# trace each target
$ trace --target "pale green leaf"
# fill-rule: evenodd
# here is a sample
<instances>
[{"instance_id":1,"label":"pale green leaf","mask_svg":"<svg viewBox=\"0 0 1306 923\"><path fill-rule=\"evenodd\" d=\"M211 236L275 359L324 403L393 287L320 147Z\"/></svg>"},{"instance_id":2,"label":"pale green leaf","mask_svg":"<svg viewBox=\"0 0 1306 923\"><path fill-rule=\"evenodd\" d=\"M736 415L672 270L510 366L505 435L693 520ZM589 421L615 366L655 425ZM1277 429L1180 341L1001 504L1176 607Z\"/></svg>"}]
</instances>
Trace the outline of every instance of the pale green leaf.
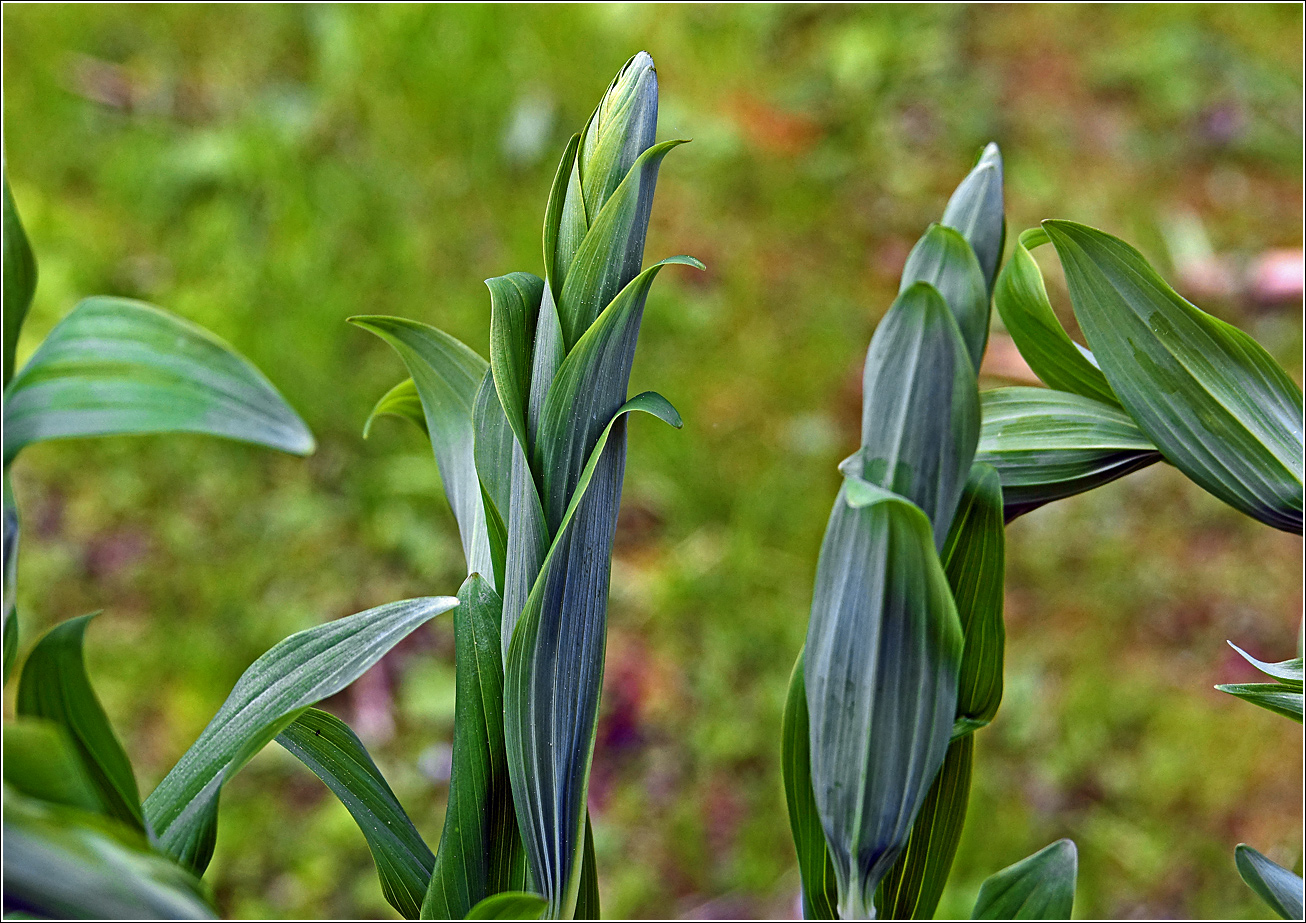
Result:
<instances>
[{"instance_id":1,"label":"pale green leaf","mask_svg":"<svg viewBox=\"0 0 1306 923\"><path fill-rule=\"evenodd\" d=\"M73 741L63 726L53 722L37 718L20 717L3 721L3 775L5 784L36 799L77 808L95 814L103 814L103 806L97 790Z\"/></svg>"},{"instance_id":2,"label":"pale green leaf","mask_svg":"<svg viewBox=\"0 0 1306 923\"><path fill-rule=\"evenodd\" d=\"M463 919L474 920L541 920L547 907L547 901L539 895L520 891L499 893L485 898L469 911Z\"/></svg>"},{"instance_id":3,"label":"pale green leaf","mask_svg":"<svg viewBox=\"0 0 1306 923\"><path fill-rule=\"evenodd\" d=\"M390 416L407 420L419 428L424 434L429 436L425 414L413 378L407 378L393 387L377 401L364 424L363 437L368 439L374 422L381 416Z\"/></svg>"},{"instance_id":4,"label":"pale green leaf","mask_svg":"<svg viewBox=\"0 0 1306 923\"><path fill-rule=\"evenodd\" d=\"M6 174L3 179L3 385L7 387L14 373L17 342L37 284L37 265L14 202Z\"/></svg>"}]
</instances>

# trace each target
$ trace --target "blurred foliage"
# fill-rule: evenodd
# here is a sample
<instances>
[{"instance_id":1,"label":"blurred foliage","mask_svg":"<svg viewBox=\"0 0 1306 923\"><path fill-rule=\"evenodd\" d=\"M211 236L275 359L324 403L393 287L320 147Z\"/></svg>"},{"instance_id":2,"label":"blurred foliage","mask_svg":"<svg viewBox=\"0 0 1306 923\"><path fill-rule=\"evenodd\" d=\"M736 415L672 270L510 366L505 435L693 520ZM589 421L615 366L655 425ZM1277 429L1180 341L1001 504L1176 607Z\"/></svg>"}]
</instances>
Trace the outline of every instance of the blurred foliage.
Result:
<instances>
[{"instance_id":1,"label":"blurred foliage","mask_svg":"<svg viewBox=\"0 0 1306 923\"><path fill-rule=\"evenodd\" d=\"M383 422L365 443L358 432L372 402L403 374L385 345L342 322L351 313L395 313L437 324L484 352L489 302L481 278L539 266L543 205L559 151L617 65L641 47L656 56L663 90L662 136L696 139L664 167L647 254L696 253L710 269L660 281L650 300L631 393L654 381L685 415L685 431L635 424L614 571L606 692L591 795L605 912L617 916L793 915L799 887L779 778L779 726L788 673L804 634L816 554L840 459L857 444L859 369L873 325L891 301L905 254L987 139L1004 146L1011 232L1047 217L1073 217L1129 239L1164 268L1167 215L1199 214L1215 248L1239 260L1302 242L1301 8L1290 5L930 7L8 6L4 9L5 160L42 273L19 360L82 295L143 297L212 328L265 370L312 426L322 448L306 462L197 437L51 443L26 452L13 471L25 528L19 605L27 641L53 622L103 607L87 643L91 674L149 790L196 736L248 663L289 632L385 601L457 589L462 555L429 451L411 428ZM1096 492L1035 511L1009 529L1007 697L993 726L978 736L971 816L939 915L966 914L984 877L1062 835L1079 842L1081 916L1266 916L1233 868L1232 845L1245 840L1301 868L1300 729L1213 691L1212 684L1255 677L1225 638L1270 661L1293 655L1301 612L1300 541L1247 520L1160 465ZM288 755L272 747L228 787L211 881L224 916L389 916L363 840L344 808ZM438 619L328 706L352 722L428 840L441 829L453 708L452 631ZM1301 380L1300 303L1263 307L1232 298L1202 306L1249 329Z\"/></svg>"}]
</instances>

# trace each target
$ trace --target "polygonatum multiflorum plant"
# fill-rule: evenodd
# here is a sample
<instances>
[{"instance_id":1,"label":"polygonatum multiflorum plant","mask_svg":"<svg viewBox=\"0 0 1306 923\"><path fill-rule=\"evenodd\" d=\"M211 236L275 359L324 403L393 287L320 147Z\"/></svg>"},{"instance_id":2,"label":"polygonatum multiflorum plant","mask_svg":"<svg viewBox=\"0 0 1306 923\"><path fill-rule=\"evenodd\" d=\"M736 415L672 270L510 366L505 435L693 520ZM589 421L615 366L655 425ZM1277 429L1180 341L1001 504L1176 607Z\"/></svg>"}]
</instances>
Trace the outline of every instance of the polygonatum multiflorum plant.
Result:
<instances>
[{"instance_id":1,"label":"polygonatum multiflorum plant","mask_svg":"<svg viewBox=\"0 0 1306 923\"><path fill-rule=\"evenodd\" d=\"M626 395L645 300L660 269L674 263L703 267L694 259L678 255L642 269L644 245L659 165L678 140L655 143L659 88L653 60L642 52L625 64L582 131L570 139L547 201L543 234L544 276L519 271L487 280L491 301L489 362L443 331L416 321L370 315L351 319L393 346L412 376L383 396L372 413L405 416L426 430L459 531L469 574L454 615L457 687L452 771L446 821L421 909L422 916L461 917L488 899L478 913L542 913L550 918L598 917L598 895L586 799L604 665L610 562L624 472L628 413L642 410L678 428L680 416L657 392Z\"/></svg>"}]
</instances>

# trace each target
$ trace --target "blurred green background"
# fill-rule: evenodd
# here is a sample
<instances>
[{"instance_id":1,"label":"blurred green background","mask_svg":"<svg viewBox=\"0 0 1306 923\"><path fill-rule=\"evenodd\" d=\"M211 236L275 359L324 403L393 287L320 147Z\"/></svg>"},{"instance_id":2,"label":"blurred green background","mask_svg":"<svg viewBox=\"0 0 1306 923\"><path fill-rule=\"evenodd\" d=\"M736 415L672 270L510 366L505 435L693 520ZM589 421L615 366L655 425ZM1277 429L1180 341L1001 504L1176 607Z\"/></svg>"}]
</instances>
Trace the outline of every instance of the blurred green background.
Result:
<instances>
[{"instance_id":1,"label":"blurred green background","mask_svg":"<svg viewBox=\"0 0 1306 923\"><path fill-rule=\"evenodd\" d=\"M647 255L696 254L709 271L664 273L650 300L631 392L656 386L684 413L685 430L635 423L614 569L606 691L591 796L607 916L793 916L798 882L779 777L778 734L787 677L804 635L816 555L842 457L857 444L860 366L875 322L891 301L904 257L987 139L1004 147L1011 234L1047 217L1073 217L1130 239L1203 307L1252 331L1301 381L1302 112L1302 11L1298 5L993 7L585 6L581 7L11 6L3 8L6 163L41 268L20 359L81 296L104 292L149 300L212 328L263 368L315 430L321 449L306 462L194 436L42 444L24 453L13 473L24 524L19 603L27 643L56 621L103 607L88 641L91 673L148 791L194 739L248 663L287 633L393 599L456 590L463 569L457 538L428 448L413 429L384 420L365 443L359 429L373 401L403 373L386 345L343 322L352 313L393 313L432 322L485 352L489 311L484 277L540 268L540 227L556 158L629 54L646 47L660 66L663 137L693 137L664 164ZM1080 844L1079 917L1268 916L1234 871L1233 846L1242 841L1301 869L1302 729L1210 688L1253 678L1225 638L1270 661L1294 655L1302 609L1301 540L1253 524L1160 465L1091 494L1036 511L1008 529L1006 698L995 724L979 734L969 823L940 915L965 915L984 876L1063 835ZM272 746L227 787L211 883L223 914L241 917L389 916L363 840L345 810L289 755ZM356 726L428 840L441 831L453 707L452 633L447 620L420 632L329 706ZM1022 370L998 331L988 371L1019 380ZM1067 303L1054 265L1052 299Z\"/></svg>"}]
</instances>

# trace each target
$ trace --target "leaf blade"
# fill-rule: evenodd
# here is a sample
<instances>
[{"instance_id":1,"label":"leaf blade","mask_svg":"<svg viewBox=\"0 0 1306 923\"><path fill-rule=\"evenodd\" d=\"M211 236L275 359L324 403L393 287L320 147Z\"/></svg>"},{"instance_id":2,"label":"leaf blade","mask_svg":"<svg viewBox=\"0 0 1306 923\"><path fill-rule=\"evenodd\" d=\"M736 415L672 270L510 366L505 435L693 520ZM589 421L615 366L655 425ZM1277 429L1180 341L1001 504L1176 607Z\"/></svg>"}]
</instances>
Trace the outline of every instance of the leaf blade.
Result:
<instances>
[{"instance_id":1,"label":"leaf blade","mask_svg":"<svg viewBox=\"0 0 1306 923\"><path fill-rule=\"evenodd\" d=\"M982 884L973 915L975 920L1043 920L1070 919L1073 908L1077 873L1077 849L1070 839L1062 839L991 876Z\"/></svg>"},{"instance_id":2,"label":"leaf blade","mask_svg":"<svg viewBox=\"0 0 1306 923\"><path fill-rule=\"evenodd\" d=\"M1269 859L1253 848L1245 844L1239 844L1235 851L1236 866L1245 883L1254 890L1260 898L1284 919L1297 920L1303 918L1303 879Z\"/></svg>"}]
</instances>

